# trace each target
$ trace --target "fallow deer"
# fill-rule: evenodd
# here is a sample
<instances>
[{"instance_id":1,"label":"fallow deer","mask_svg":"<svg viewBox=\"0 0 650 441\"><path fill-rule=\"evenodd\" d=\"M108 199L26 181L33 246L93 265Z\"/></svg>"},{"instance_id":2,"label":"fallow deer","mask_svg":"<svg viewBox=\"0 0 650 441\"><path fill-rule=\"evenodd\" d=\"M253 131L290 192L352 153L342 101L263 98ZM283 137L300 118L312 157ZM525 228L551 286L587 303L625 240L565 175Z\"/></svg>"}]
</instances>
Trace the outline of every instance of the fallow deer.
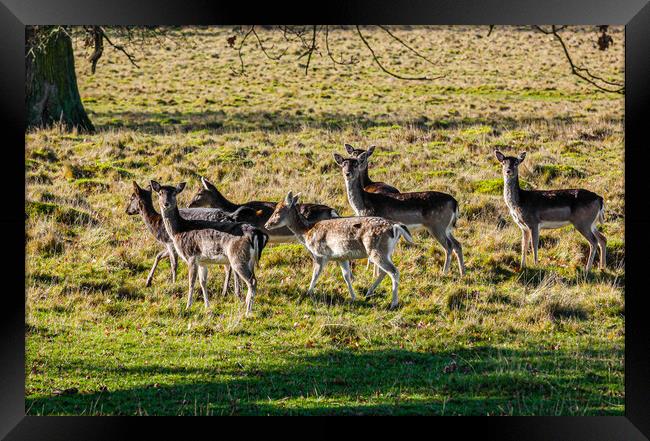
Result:
<instances>
[{"instance_id":1,"label":"fallow deer","mask_svg":"<svg viewBox=\"0 0 650 441\"><path fill-rule=\"evenodd\" d=\"M401 193L398 189L392 186L382 182L375 182L371 180L368 174L368 162L366 161L366 166L361 172L361 182L365 191L373 193ZM349 144L345 144L345 147L348 154L357 159L362 154L368 152L367 155L369 156L375 151L375 146L371 146L368 150L359 149L355 148Z\"/></svg>"},{"instance_id":2,"label":"fallow deer","mask_svg":"<svg viewBox=\"0 0 650 441\"><path fill-rule=\"evenodd\" d=\"M373 193L401 193L398 189L390 185L383 182L375 182L371 180L368 174L369 165L367 160L366 162L366 166L361 172L361 181L365 191ZM348 154L357 159L362 154L368 152L368 156L374 152L376 146L371 146L368 150L358 149L347 143L344 146ZM376 265L373 270L373 276L375 277L380 273ZM368 260L368 265L371 263Z\"/></svg>"},{"instance_id":3,"label":"fallow deer","mask_svg":"<svg viewBox=\"0 0 650 441\"><path fill-rule=\"evenodd\" d=\"M150 188L142 188L133 180L133 192L126 209L126 214L131 215L140 214L148 230L165 249L157 254L152 267L148 275L145 286L149 287L160 260L167 257L170 261L172 276L172 283L176 282L177 266L177 256L171 239L167 233L160 214L154 208ZM232 214L222 210L201 208L179 209L181 216L188 219L228 222L241 222L255 214L250 208L243 207ZM226 294L232 270L227 266L222 295ZM236 295L239 296L239 284L235 276L234 281Z\"/></svg>"},{"instance_id":4,"label":"fallow deer","mask_svg":"<svg viewBox=\"0 0 650 441\"><path fill-rule=\"evenodd\" d=\"M181 218L177 204L177 195L185 188L185 182L175 186L163 186L155 181L151 181L152 190L158 194L160 208L165 229L171 238L177 253L188 265L189 283L188 298L186 308L191 306L197 271L206 309L209 305L207 287L207 263L228 264L247 286L246 307L246 316L251 313L257 284L254 269L268 240L268 235L261 230L249 224L192 220Z\"/></svg>"},{"instance_id":5,"label":"fallow deer","mask_svg":"<svg viewBox=\"0 0 650 441\"><path fill-rule=\"evenodd\" d=\"M349 260L368 258L373 263L383 271L369 289L366 295L370 297L387 273L392 281L392 296L391 309L398 306L399 271L390 259L394 248L400 237L412 243L412 238L406 226L378 217L347 217L324 220L309 224L297 208L298 195L294 196L289 192L285 199L277 204L265 227L270 231L287 226L311 254L314 262L312 276L307 295L311 295L317 280L326 264L330 260L338 261L353 302L356 298L353 287Z\"/></svg>"},{"instance_id":6,"label":"fallow deer","mask_svg":"<svg viewBox=\"0 0 650 441\"><path fill-rule=\"evenodd\" d=\"M521 253L521 268L525 267L528 244L532 244L534 263L537 264L538 258L539 229L552 229L571 224L586 238L590 246L590 250L585 269L588 273L591 269L596 252L596 247L600 248L600 268L604 269L606 265L606 237L596 229L596 222L604 223L604 201L602 197L590 191L583 189L541 190L524 190L519 187L518 168L525 158L526 152L521 153L518 157L506 156L499 150L495 150L495 156L502 165L502 173L504 181L503 192L505 202L513 219L522 231Z\"/></svg>"},{"instance_id":7,"label":"fallow deer","mask_svg":"<svg viewBox=\"0 0 650 441\"><path fill-rule=\"evenodd\" d=\"M202 176L201 181L203 187L193 198L188 207L207 207L218 208L230 212L234 211L243 206L249 207L256 211L257 216L245 221L263 229L265 224L273 212L276 206L276 202L260 201L250 201L243 204L237 204L230 201L223 196L215 186ZM332 208L325 205L317 204L300 204L298 208L302 215L310 222L340 217L338 213ZM276 243L294 242L297 240L288 228L280 228L272 232L266 231L269 235L269 242Z\"/></svg>"},{"instance_id":8,"label":"fallow deer","mask_svg":"<svg viewBox=\"0 0 650 441\"><path fill-rule=\"evenodd\" d=\"M461 276L465 274L465 270L461 245L452 234L452 230L455 226L459 215L458 203L452 196L444 193L432 191L405 193L377 193L367 192L363 187L361 178L363 171L367 166L367 160L373 151L360 154L358 158L344 158L338 154L334 154L334 159L341 168L345 181L347 194L349 202L357 216L377 216L406 225L411 231L424 228L442 245L445 251L445 261L442 272L447 274L450 264L452 253L456 255Z\"/></svg>"}]
</instances>

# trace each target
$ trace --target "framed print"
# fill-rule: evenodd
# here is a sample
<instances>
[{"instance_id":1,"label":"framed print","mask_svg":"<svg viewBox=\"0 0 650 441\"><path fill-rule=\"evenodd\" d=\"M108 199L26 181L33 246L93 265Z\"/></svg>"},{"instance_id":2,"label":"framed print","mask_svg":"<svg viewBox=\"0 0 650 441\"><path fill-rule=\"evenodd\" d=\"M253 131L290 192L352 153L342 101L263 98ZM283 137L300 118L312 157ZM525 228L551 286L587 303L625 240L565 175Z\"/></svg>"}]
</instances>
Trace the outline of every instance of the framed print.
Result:
<instances>
[{"instance_id":1,"label":"framed print","mask_svg":"<svg viewBox=\"0 0 650 441\"><path fill-rule=\"evenodd\" d=\"M278 7L190 2L86 2L2 2L2 104L7 157L3 216L7 286L3 333L1 434L9 439L54 438L114 438L151 425L168 435L183 428L174 422L105 416L491 416L475 423L483 433L510 439L647 439L649 427L648 333L643 302L648 227L644 109L647 105L649 7L643 2L606 3L462 2L451 4L364 2L323 5L320 17ZM438 419L462 433L453 419Z\"/></svg>"}]
</instances>

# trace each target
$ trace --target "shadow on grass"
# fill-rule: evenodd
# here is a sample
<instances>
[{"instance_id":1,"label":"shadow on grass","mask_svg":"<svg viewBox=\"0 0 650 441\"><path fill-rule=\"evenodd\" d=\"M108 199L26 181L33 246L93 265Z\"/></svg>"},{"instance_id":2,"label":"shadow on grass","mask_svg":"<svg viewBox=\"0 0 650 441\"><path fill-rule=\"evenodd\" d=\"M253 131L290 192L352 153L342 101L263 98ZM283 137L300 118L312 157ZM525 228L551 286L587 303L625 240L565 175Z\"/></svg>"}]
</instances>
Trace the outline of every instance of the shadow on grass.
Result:
<instances>
[{"instance_id":1,"label":"shadow on grass","mask_svg":"<svg viewBox=\"0 0 650 441\"><path fill-rule=\"evenodd\" d=\"M449 129L477 125L489 125L500 130L512 130L527 124L542 123L570 123L574 121L572 117L534 118L471 118L467 117L432 120L423 115L412 119L398 119L386 114L373 117L363 114L330 113L326 112L313 115L283 112L257 111L244 112L238 111L221 111L207 110L202 112L177 113L161 112L92 112L97 130L108 130L116 128L125 128L149 133L182 132L198 130L206 130L224 133L259 130L290 132L300 131L307 127L331 130L340 130L351 126L365 129L377 127L407 126L422 129ZM617 123L621 122L613 119Z\"/></svg>"},{"instance_id":2,"label":"shadow on grass","mask_svg":"<svg viewBox=\"0 0 650 441\"><path fill-rule=\"evenodd\" d=\"M77 375L116 377L142 385L120 390L81 391L77 393L26 399L27 414L147 414L151 415L204 414L405 414L622 414L622 384L614 387L607 373L611 363L620 361L622 353L616 350L582 351L588 362L577 365L574 353L548 350L522 351L484 347L479 349L425 353L398 349L367 351L343 349L301 351L304 355L293 355L272 367L246 366L237 361L227 362L221 367L187 367L150 365L114 366L67 361L60 366L61 373L73 372ZM194 377L192 381L183 380L187 377Z\"/></svg>"}]
</instances>

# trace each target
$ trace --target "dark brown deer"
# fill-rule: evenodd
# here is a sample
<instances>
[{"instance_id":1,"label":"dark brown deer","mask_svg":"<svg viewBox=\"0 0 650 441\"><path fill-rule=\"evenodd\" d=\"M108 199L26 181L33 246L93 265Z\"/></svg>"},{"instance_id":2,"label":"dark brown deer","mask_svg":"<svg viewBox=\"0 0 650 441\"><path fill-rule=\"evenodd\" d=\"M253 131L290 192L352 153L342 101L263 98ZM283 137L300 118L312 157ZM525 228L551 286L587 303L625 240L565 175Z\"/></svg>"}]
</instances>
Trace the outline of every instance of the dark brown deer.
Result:
<instances>
[{"instance_id":1,"label":"dark brown deer","mask_svg":"<svg viewBox=\"0 0 650 441\"><path fill-rule=\"evenodd\" d=\"M165 249L157 254L146 281L146 286L149 287L158 264L165 257L169 258L172 275L172 283L176 282L177 266L177 256L171 239L167 233L160 214L154 208L150 188L141 188L134 180L133 184L133 192L126 209L128 215L140 214L148 230ZM181 216L188 219L229 222L244 222L256 213L245 206L241 209L233 213L228 213L222 210L205 208L179 209ZM226 294L232 270L227 265L222 295ZM239 284L237 278L234 278L235 292L239 297Z\"/></svg>"},{"instance_id":2,"label":"dark brown deer","mask_svg":"<svg viewBox=\"0 0 650 441\"><path fill-rule=\"evenodd\" d=\"M368 162L366 161L366 166L361 172L361 181L365 191L373 193L401 193L398 189L392 186L382 182L375 182L371 180L368 174ZM362 154L368 152L366 156L370 156L375 151L375 146L371 146L368 150L358 149L349 144L345 144L345 148L348 154L357 159Z\"/></svg>"},{"instance_id":3,"label":"dark brown deer","mask_svg":"<svg viewBox=\"0 0 650 441\"><path fill-rule=\"evenodd\" d=\"M244 206L251 208L256 212L257 216L245 221L262 229L275 209L276 203L264 201L250 201L243 204L236 204L226 199L218 190L216 186L203 177L201 177L201 182L203 187L193 198L188 207L205 207L218 208L228 212L232 212ZM338 213L332 208L325 205L317 204L300 204L298 208L302 215L310 222L340 217ZM265 231L269 234L270 242L276 243L295 242L296 238L287 227L277 229L271 232Z\"/></svg>"},{"instance_id":4,"label":"dark brown deer","mask_svg":"<svg viewBox=\"0 0 650 441\"><path fill-rule=\"evenodd\" d=\"M185 182L175 186L163 186L155 181L151 181L152 190L158 194L160 210L167 233L171 238L177 253L188 265L189 283L187 308L191 307L195 281L197 274L203 295L205 307L209 307L207 288L207 264L228 264L247 286L246 307L246 316L251 313L257 284L254 269L268 240L268 235L261 230L249 224L240 223L191 220L181 217L177 204L177 195L185 188Z\"/></svg>"},{"instance_id":5,"label":"dark brown deer","mask_svg":"<svg viewBox=\"0 0 650 441\"><path fill-rule=\"evenodd\" d=\"M457 201L450 195L444 193L431 191L406 193L375 193L364 191L361 178L363 169L367 167L367 160L373 151L362 153L358 158L344 158L340 155L334 153L334 159L341 168L344 177L349 202L357 216L379 216L406 225L411 231L424 228L442 245L445 251L445 261L442 272L447 274L450 264L452 253L456 255L461 276L466 272L463 261L462 247L452 234L452 230L455 226L459 214Z\"/></svg>"},{"instance_id":6,"label":"dark brown deer","mask_svg":"<svg viewBox=\"0 0 650 441\"><path fill-rule=\"evenodd\" d=\"M368 290L366 295L370 297L387 273L392 281L392 295L391 310L398 305L399 272L390 258L400 237L412 243L410 234L405 226L379 217L349 217L329 219L309 224L297 208L298 195L294 196L289 192L284 201L279 202L266 224L266 229L271 230L287 226L311 254L314 262L312 278L307 294L311 296L317 280L329 260L338 261L353 302L355 298L349 260L367 258L383 271Z\"/></svg>"},{"instance_id":7,"label":"dark brown deer","mask_svg":"<svg viewBox=\"0 0 650 441\"><path fill-rule=\"evenodd\" d=\"M495 150L495 156L502 165L504 199L513 219L522 231L522 241L521 268L525 267L526 256L529 242L532 246L534 263L538 262L539 229L553 229L572 224L580 234L586 238L590 246L590 250L585 269L588 273L591 269L596 252L596 247L600 248L600 268L604 269L606 265L606 237L596 229L596 222L604 223L604 201L602 197L590 191L583 189L541 190L524 190L519 187L518 168L525 158L526 152L521 153L518 157L506 156L499 150Z\"/></svg>"}]
</instances>

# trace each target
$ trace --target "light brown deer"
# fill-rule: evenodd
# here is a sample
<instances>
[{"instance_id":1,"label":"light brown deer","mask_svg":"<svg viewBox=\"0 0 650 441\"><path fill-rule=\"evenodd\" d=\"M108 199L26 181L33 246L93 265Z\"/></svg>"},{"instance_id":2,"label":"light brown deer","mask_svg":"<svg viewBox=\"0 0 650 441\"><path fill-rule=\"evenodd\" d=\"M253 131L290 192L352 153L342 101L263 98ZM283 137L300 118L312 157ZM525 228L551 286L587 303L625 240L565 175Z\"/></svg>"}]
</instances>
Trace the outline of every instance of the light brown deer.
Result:
<instances>
[{"instance_id":1,"label":"light brown deer","mask_svg":"<svg viewBox=\"0 0 650 441\"><path fill-rule=\"evenodd\" d=\"M348 217L323 220L309 225L297 208L298 195L294 196L289 192L284 201L279 202L266 224L268 231L286 226L290 229L311 254L314 262L312 278L306 295L312 295L316 282L327 262L331 260L338 261L352 300L356 298L352 283L352 277L349 260L367 258L381 269L381 273L366 293L370 297L387 273L392 281L392 296L391 309L398 306L399 272L390 258L400 237L412 243L412 239L406 226L378 217Z\"/></svg>"},{"instance_id":2,"label":"light brown deer","mask_svg":"<svg viewBox=\"0 0 650 441\"><path fill-rule=\"evenodd\" d=\"M258 228L244 223L218 222L183 219L180 215L176 197L185 188L185 182L175 186L163 186L155 181L151 181L152 190L158 194L160 210L166 230L173 242L176 252L188 264L189 285L188 298L186 308L191 306L197 271L204 300L205 308L209 307L207 288L207 264L228 264L247 286L246 307L246 316L251 313L257 284L254 269L268 240L268 235Z\"/></svg>"},{"instance_id":3,"label":"light brown deer","mask_svg":"<svg viewBox=\"0 0 650 441\"><path fill-rule=\"evenodd\" d=\"M344 158L340 155L334 153L334 159L341 168L345 181L348 199L357 216L379 216L406 225L411 231L424 228L442 245L445 251L445 261L442 272L447 274L450 264L452 253L456 255L461 276L465 273L463 258L462 247L452 234L452 230L455 226L459 214L457 201L450 195L444 193L431 191L406 193L374 193L365 191L361 178L364 168L367 168L367 160L373 151L368 151L355 158Z\"/></svg>"},{"instance_id":4,"label":"light brown deer","mask_svg":"<svg viewBox=\"0 0 650 441\"><path fill-rule=\"evenodd\" d=\"M519 187L518 168L525 158L526 152L521 153L518 157L506 156L498 150L494 150L495 156L502 165L502 173L504 181L503 191L505 202L513 219L522 231L521 249L521 268L525 268L527 250L530 242L533 251L534 263L538 262L539 229L553 229L572 224L580 234L586 238L590 246L590 250L585 269L588 273L591 269L596 252L596 247L600 248L600 268L604 269L606 265L606 237L596 229L596 222L604 222L604 201L602 197L590 191L582 189L540 190L524 190Z\"/></svg>"}]
</instances>

